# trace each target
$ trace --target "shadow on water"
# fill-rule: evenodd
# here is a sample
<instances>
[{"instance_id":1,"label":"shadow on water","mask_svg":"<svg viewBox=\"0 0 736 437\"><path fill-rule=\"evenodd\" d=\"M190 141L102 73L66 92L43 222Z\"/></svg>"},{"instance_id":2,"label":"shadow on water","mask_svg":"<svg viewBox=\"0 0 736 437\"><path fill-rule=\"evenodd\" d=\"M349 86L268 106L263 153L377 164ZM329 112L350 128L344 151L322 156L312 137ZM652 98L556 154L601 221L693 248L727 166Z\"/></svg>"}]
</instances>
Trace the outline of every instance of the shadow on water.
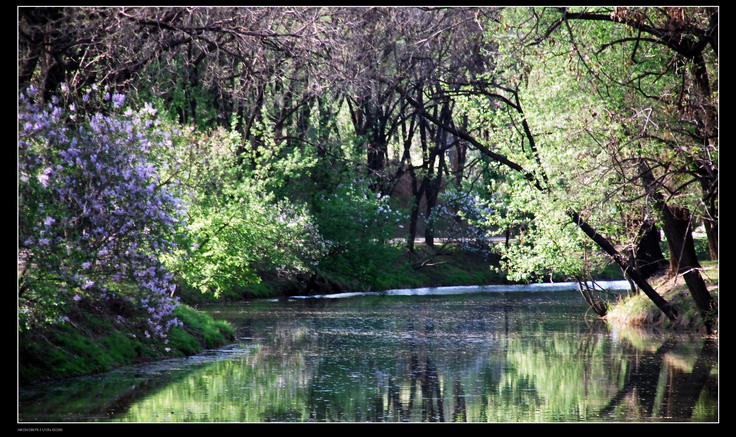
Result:
<instances>
[{"instance_id":1,"label":"shadow on water","mask_svg":"<svg viewBox=\"0 0 736 437\"><path fill-rule=\"evenodd\" d=\"M687 336L612 329L601 323L587 323L582 316L586 308L576 293L549 293L498 293L469 296L370 296L345 299L313 299L284 302L255 302L208 307L208 312L239 327L241 341L230 349L190 358L127 369L101 376L30 388L20 395L20 421L222 422L581 422L718 421L717 343Z\"/></svg>"},{"instance_id":2,"label":"shadow on water","mask_svg":"<svg viewBox=\"0 0 736 437\"><path fill-rule=\"evenodd\" d=\"M210 350L196 357L178 358L152 363L129 366L102 374L34 385L19 389L19 421L24 422L46 421L55 422L79 422L111 420L126 414L133 405L170 385L179 383L192 374L200 371L209 364L248 352L249 349L225 348L217 350Z\"/></svg>"}]
</instances>

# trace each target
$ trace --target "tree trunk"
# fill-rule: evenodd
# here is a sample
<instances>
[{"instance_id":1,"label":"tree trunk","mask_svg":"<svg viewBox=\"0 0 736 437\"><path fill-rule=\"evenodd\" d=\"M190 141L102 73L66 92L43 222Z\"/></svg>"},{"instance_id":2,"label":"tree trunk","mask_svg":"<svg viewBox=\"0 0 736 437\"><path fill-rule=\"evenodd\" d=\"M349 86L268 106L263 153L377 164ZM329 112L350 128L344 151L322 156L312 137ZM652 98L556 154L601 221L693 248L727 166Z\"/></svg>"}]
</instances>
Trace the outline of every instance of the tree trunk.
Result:
<instances>
[{"instance_id":1,"label":"tree trunk","mask_svg":"<svg viewBox=\"0 0 736 437\"><path fill-rule=\"evenodd\" d=\"M664 231L667 237L667 243L670 256L670 274L674 275L685 272L687 268L699 268L701 267L698 261L692 236L691 217L689 212L686 208L658 203L654 205L660 210L667 208L667 213L662 217L665 222ZM684 261L687 265L683 267L681 265ZM674 237L672 239L668 238L670 234Z\"/></svg>"},{"instance_id":2,"label":"tree trunk","mask_svg":"<svg viewBox=\"0 0 736 437\"><path fill-rule=\"evenodd\" d=\"M664 230L673 259L677 258L677 273L682 274L692 297L702 317L708 335L712 332L713 313L716 307L715 303L700 273L700 265L696 257L690 226L683 226L683 222L689 221L689 212L684 208L680 210L687 213L687 217L676 217L673 213L673 209L661 201L655 201L655 205L659 210L665 223Z\"/></svg>"},{"instance_id":3,"label":"tree trunk","mask_svg":"<svg viewBox=\"0 0 736 437\"><path fill-rule=\"evenodd\" d=\"M711 260L717 260L719 255L718 254L719 250L718 245L718 225L716 222L715 224L708 220L707 219L704 223L709 249L709 256Z\"/></svg>"},{"instance_id":4,"label":"tree trunk","mask_svg":"<svg viewBox=\"0 0 736 437\"><path fill-rule=\"evenodd\" d=\"M628 272L629 277L653 302L665 315L670 320L674 321L677 317L677 312L674 306L661 297L648 283L635 267L631 267L627 261L615 248L610 242L582 219L576 211L567 211L568 215L578 227L615 261L623 270ZM465 131L446 125L431 114L427 112L423 105L415 100L399 87L395 88L400 92L407 102L416 108L419 115L441 128L466 141L489 158L520 173L536 188L541 191L548 191L547 187L543 185L533 173L529 172L520 165L510 160L504 156L496 153L491 150Z\"/></svg>"},{"instance_id":5,"label":"tree trunk","mask_svg":"<svg viewBox=\"0 0 736 437\"><path fill-rule=\"evenodd\" d=\"M700 273L700 265L695 254L694 246L690 229L690 212L685 208L671 207L667 205L662 196L656 189L654 177L646 161L640 160L641 178L648 193L654 202L654 206L660 215L663 223L663 228L671 254L671 267L673 259L677 262L675 272L683 275L691 295L699 311L708 334L712 333L712 324L715 317L716 305Z\"/></svg>"},{"instance_id":6,"label":"tree trunk","mask_svg":"<svg viewBox=\"0 0 736 437\"><path fill-rule=\"evenodd\" d=\"M414 202L412 204L410 212L409 232L409 236L407 238L407 247L410 252L413 253L415 252L415 242L417 231L417 227L419 211L419 207L416 202L416 198L414 198Z\"/></svg>"},{"instance_id":7,"label":"tree trunk","mask_svg":"<svg viewBox=\"0 0 736 437\"><path fill-rule=\"evenodd\" d=\"M431 216L434 208L437 202L439 189L438 176L434 178L425 178L424 183L422 183L426 186L425 193L426 202L425 207L425 224L426 224L424 233L425 243L430 247L434 247L434 224Z\"/></svg>"},{"instance_id":8,"label":"tree trunk","mask_svg":"<svg viewBox=\"0 0 736 437\"><path fill-rule=\"evenodd\" d=\"M660 245L660 235L658 229L652 221L645 221L642 225L634 259L635 267L641 273L643 277L648 279L656 274L665 270L668 264L662 253Z\"/></svg>"},{"instance_id":9,"label":"tree trunk","mask_svg":"<svg viewBox=\"0 0 736 437\"><path fill-rule=\"evenodd\" d=\"M718 196L717 193L717 178L712 178L707 180L701 179L701 185L703 193L703 202L705 205L705 213L703 217L703 222L706 233L709 249L710 260L717 260L719 251L718 244L718 233L719 229L718 222L718 209L716 204Z\"/></svg>"},{"instance_id":10,"label":"tree trunk","mask_svg":"<svg viewBox=\"0 0 736 437\"><path fill-rule=\"evenodd\" d=\"M675 308L654 290L636 268L632 268L623 255L619 253L611 243L591 226L581 218L577 212L570 210L568 215L578 227L602 249L626 272L629 277L672 322L677 318L677 312Z\"/></svg>"},{"instance_id":11,"label":"tree trunk","mask_svg":"<svg viewBox=\"0 0 736 437\"><path fill-rule=\"evenodd\" d=\"M426 187L424 182L417 188L417 178L413 168L410 168L409 173L412 179L411 181L412 193L412 202L410 212L409 235L407 244L410 252L414 253L414 245L417 233L419 213L420 211L420 202Z\"/></svg>"}]
</instances>

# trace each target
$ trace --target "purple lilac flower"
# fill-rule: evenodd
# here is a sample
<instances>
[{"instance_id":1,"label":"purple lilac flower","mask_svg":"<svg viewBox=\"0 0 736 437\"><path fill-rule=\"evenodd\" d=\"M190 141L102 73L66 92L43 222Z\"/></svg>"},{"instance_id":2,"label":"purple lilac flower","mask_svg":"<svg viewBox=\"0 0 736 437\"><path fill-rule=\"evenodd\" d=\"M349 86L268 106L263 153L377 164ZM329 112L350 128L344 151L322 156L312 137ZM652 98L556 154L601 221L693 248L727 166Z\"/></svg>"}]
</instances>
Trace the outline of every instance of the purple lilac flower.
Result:
<instances>
[{"instance_id":1,"label":"purple lilac flower","mask_svg":"<svg viewBox=\"0 0 736 437\"><path fill-rule=\"evenodd\" d=\"M120 108L123 105L125 101L125 95L119 94L113 94L112 98L114 107L116 109Z\"/></svg>"},{"instance_id":2,"label":"purple lilac flower","mask_svg":"<svg viewBox=\"0 0 736 437\"><path fill-rule=\"evenodd\" d=\"M46 167L43 171L38 177L39 182L45 187L48 187L51 174L53 173L53 171L50 167Z\"/></svg>"},{"instance_id":3,"label":"purple lilac flower","mask_svg":"<svg viewBox=\"0 0 736 437\"><path fill-rule=\"evenodd\" d=\"M84 121L80 115L79 127L71 129L63 125L64 113L77 111L73 103L62 110L52 103L44 107L35 106L26 96L21 96L21 108L19 112L19 171L21 175L36 175L42 186L53 187L44 198L36 198L34 209L43 219L33 228L18 236L31 251L36 250L40 254L56 251L66 259L61 266L50 264L43 266L63 280L80 284L85 291L95 286L100 296L105 293L103 285L77 275L83 271L89 275L102 272L113 281L134 279L141 290L147 290L150 300L146 306L152 311L148 321L151 333L164 337L170 328L181 322L172 315L177 301L168 295L174 286L172 275L166 273L154 252L166 250L174 246L166 237L176 224L183 207L180 201L163 187L158 186L158 171L145 156L154 146L164 146L159 133L147 132L140 124L151 121L133 118L123 119L97 114ZM95 262L74 260L74 254L98 254ZM30 199L38 195L28 183L18 187ZM116 110L125 103L125 96L116 94L111 97ZM140 114L153 116L157 111L148 103ZM46 211L45 201L49 203L49 211L57 211L52 218ZM131 276L131 272L146 272L139 277ZM43 263L45 258L41 255L38 262ZM84 97L86 102L91 94L87 93Z\"/></svg>"}]
</instances>

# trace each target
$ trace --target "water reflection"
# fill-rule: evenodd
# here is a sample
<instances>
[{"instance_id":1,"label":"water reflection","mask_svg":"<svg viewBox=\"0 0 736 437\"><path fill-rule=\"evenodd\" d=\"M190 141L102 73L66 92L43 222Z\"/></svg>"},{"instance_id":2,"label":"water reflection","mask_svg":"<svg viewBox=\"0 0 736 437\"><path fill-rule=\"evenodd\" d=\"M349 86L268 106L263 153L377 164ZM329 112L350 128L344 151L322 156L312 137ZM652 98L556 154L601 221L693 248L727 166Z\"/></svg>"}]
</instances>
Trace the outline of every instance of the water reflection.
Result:
<instances>
[{"instance_id":1,"label":"water reflection","mask_svg":"<svg viewBox=\"0 0 736 437\"><path fill-rule=\"evenodd\" d=\"M717 344L697 338L649 333L633 330L612 332L602 323L586 323L577 294L534 294L510 293L491 296L397 297L359 297L340 301L252 302L235 307L222 305L208 309L215 317L229 320L238 326L243 339L231 349L203 358L169 362L170 370L121 372L101 378L80 380L78 389L69 383L60 388L49 386L21 398L21 420L81 421L172 422L531 422L630 421L717 421ZM72 408L69 399L86 398ZM93 389L98 393L94 401L88 395ZM100 403L101 396L111 400Z\"/></svg>"},{"instance_id":2,"label":"water reflection","mask_svg":"<svg viewBox=\"0 0 736 437\"><path fill-rule=\"evenodd\" d=\"M709 386L706 392L715 393L717 389L715 382L710 376L717 359L717 346L713 340L707 339L702 342L702 347L694 363L690 364L677 357L679 344L670 337L653 351L643 350L626 377L623 385L600 412L601 416L613 416L618 409L618 414L624 414L628 417L637 417L643 420L654 417L675 420L692 418L701 393ZM661 379L655 379L652 375L659 375Z\"/></svg>"}]
</instances>

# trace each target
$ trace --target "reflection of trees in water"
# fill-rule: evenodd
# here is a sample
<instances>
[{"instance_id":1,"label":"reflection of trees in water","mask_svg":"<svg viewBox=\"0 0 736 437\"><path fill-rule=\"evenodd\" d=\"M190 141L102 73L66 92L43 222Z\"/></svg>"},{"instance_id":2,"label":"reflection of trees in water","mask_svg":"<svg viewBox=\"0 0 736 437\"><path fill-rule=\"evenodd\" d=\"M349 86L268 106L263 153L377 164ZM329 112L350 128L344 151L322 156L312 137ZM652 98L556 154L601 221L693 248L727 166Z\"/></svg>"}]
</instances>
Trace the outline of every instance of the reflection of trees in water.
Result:
<instances>
[{"instance_id":1,"label":"reflection of trees in water","mask_svg":"<svg viewBox=\"0 0 736 437\"><path fill-rule=\"evenodd\" d=\"M716 342L711 339L706 339L699 355L693 367L692 372L688 374L675 367L670 367L670 373L668 374L669 386L670 387L663 403L663 411L667 416L674 417L683 417L687 418L692 417L696 402L703 390L711 379L710 374L717 358L717 347Z\"/></svg>"},{"instance_id":2,"label":"reflection of trees in water","mask_svg":"<svg viewBox=\"0 0 736 437\"><path fill-rule=\"evenodd\" d=\"M444 422L448 419L445 412L445 400L448 396L447 389L443 394L443 380L432 357L433 353L430 340L434 332L435 327L433 321L428 321L423 324L423 329L416 330L412 321L407 324L406 339L406 345L408 349L407 362L407 378L388 376L385 384L378 384L385 389L377 391L375 401L375 421L405 421ZM467 421L467 415L464 391L460 380L456 377L453 384L451 394L452 415L449 419L454 422L461 421Z\"/></svg>"},{"instance_id":3,"label":"reflection of trees in water","mask_svg":"<svg viewBox=\"0 0 736 437\"><path fill-rule=\"evenodd\" d=\"M368 420L376 422L396 421L401 422L417 421L428 422L445 422L447 419L445 415L445 398L448 394L443 392L442 382L431 359L426 354L412 371L408 381L408 394L402 397L406 386L403 378L387 375L384 381L379 381L373 402L372 415ZM468 420L461 382L456 379L453 385L452 404L453 408L450 420L455 422Z\"/></svg>"},{"instance_id":4,"label":"reflection of trees in water","mask_svg":"<svg viewBox=\"0 0 736 437\"><path fill-rule=\"evenodd\" d=\"M616 394L600 412L602 418L614 414L617 408L626 407L627 413L632 414L631 410L640 417L647 419L655 417L681 421L690 419L702 392L711 379L710 375L717 358L717 343L711 339L706 339L694 364L691 372L685 372L680 367L664 363L666 355L678 346L676 339L670 338L654 351L644 351L626 376L626 382ZM664 367L667 371L664 386L660 388L659 379ZM658 405L656 402L658 394L662 396ZM714 410L713 416L718 415Z\"/></svg>"},{"instance_id":5,"label":"reflection of trees in water","mask_svg":"<svg viewBox=\"0 0 736 437\"><path fill-rule=\"evenodd\" d=\"M482 386L476 401L471 407L473 414L469 417L466 392L458 374L451 382L443 377L443 369L434 362L432 349L410 325L407 345L411 352L408 357L409 377L408 383L400 378L388 377L387 397L382 391L376 396L375 420L468 421L503 420L523 420L523 409L530 411L561 402L553 397L580 399L598 395L603 408L596 410L596 400L584 400L591 410L579 412L582 420L617 418L626 421L660 419L682 421L689 421L704 389L715 380L710 375L717 358L717 345L711 340L705 340L691 372L671 363L671 354L680 352L688 345L675 337L667 339L654 349L641 348L627 341L617 342L604 332L595 329L571 340L569 360L552 356L551 368L536 368L535 375L512 369L516 365L502 360L507 383L500 385L489 380ZM565 381L560 381L560 391L550 390L549 382L537 378L549 378L556 374L554 367L570 369L571 364L575 379L580 381L575 393L566 392ZM529 353L545 355L544 349L531 348ZM402 383L408 387L408 397L402 397ZM516 413L500 411L507 407L517 409ZM500 362L488 363L486 371ZM563 410L569 406L565 403L556 405ZM482 373L477 373L475 379L482 379ZM577 420L571 416L563 420ZM505 348L497 352L505 353ZM709 390L715 392L716 386Z\"/></svg>"},{"instance_id":6,"label":"reflection of trees in water","mask_svg":"<svg viewBox=\"0 0 736 437\"><path fill-rule=\"evenodd\" d=\"M633 394L638 402L638 413L643 417L651 417L653 411L655 398L657 393L658 379L663 363L665 353L673 348L674 344L673 339L668 339L655 352L644 351L639 359L636 360L626 376L626 381L624 385L600 412L600 415L604 417L613 413L616 407L620 405L629 395Z\"/></svg>"},{"instance_id":7,"label":"reflection of trees in water","mask_svg":"<svg viewBox=\"0 0 736 437\"><path fill-rule=\"evenodd\" d=\"M593 326L588 333L523 323L522 317L497 306L484 308L496 317L484 319L482 311L452 320L434 307L405 317L397 312L369 324L362 321L359 325L312 314L301 319L280 317L240 332L258 337L257 346L237 359L194 367L177 379L137 385L136 391L125 385L104 396L87 384L74 394L67 385L63 398L66 404L76 403L76 397L95 398L84 411L68 412L66 417L101 417L108 420L113 412L130 410L119 420L163 421L149 412L164 411L175 421L191 410L187 419L262 421L449 421L656 420L717 420L717 378L710 374L717 362L717 343L699 339L648 335L610 334L604 326ZM53 398L43 405L58 404L61 400Z\"/></svg>"},{"instance_id":8,"label":"reflection of trees in water","mask_svg":"<svg viewBox=\"0 0 736 437\"><path fill-rule=\"evenodd\" d=\"M717 414L711 394L717 391L710 376L718 346L706 341L692 371L673 366L670 357L697 339L663 341L659 335L644 335L641 340L614 339L604 324L591 325L589 332L576 333L563 327L525 320L529 312L514 312L505 305L485 305L482 312L453 319L436 307L409 312L412 316L402 326L400 313L385 315L381 323L349 331L315 315L309 329L303 332L287 323L276 331L287 330L268 349L288 354L295 349L309 357L302 365L310 379L304 382L308 392L305 406L312 421L429 421L632 420L670 419L689 420L699 399L705 399L704 411L697 413L709 420ZM481 348L472 347L471 339L480 339ZM381 339L382 332L395 338ZM380 326L380 331L370 331L375 326ZM346 346L355 348L344 353ZM693 356L688 350L682 356Z\"/></svg>"}]
</instances>

